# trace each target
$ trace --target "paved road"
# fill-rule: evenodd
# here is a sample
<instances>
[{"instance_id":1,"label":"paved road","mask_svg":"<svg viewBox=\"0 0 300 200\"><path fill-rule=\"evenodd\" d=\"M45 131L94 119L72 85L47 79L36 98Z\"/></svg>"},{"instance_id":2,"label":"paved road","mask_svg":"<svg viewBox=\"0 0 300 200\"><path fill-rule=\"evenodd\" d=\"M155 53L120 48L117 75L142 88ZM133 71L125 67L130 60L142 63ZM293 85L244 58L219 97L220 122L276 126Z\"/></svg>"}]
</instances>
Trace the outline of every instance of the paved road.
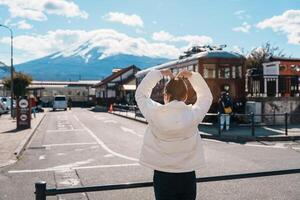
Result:
<instances>
[{"instance_id":1,"label":"paved road","mask_svg":"<svg viewBox=\"0 0 300 200\"><path fill-rule=\"evenodd\" d=\"M96 113L80 108L65 112L49 112L36 133L20 161L11 166L0 169L0 200L20 200L34 199L34 182L41 180L47 181L49 187L66 187L84 185L113 184L118 183L152 181L152 171L136 164L146 125L141 123L106 113ZM207 164L203 169L197 172L197 176L207 176L261 171L294 168L300 168L300 142L270 143L250 143L244 144L219 142L210 140L204 140L205 152ZM300 174L271 177L204 183L198 184L198 194L197 199L210 200L270 199L284 199L295 200L300 198ZM127 199L131 200L154 199L152 188L106 192L99 192L84 194L59 195L58 199L88 199L92 200L101 199ZM57 197L51 197L46 199L57 199Z\"/></svg>"}]
</instances>

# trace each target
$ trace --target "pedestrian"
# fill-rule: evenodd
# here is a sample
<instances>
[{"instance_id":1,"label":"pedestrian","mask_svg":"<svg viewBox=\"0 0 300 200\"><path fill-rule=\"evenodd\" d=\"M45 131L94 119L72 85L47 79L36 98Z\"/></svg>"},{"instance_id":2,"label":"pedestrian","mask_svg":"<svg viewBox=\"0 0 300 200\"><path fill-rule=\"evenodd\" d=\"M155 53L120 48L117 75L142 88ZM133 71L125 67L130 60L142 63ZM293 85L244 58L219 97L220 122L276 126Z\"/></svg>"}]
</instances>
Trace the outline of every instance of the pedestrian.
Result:
<instances>
[{"instance_id":1,"label":"pedestrian","mask_svg":"<svg viewBox=\"0 0 300 200\"><path fill-rule=\"evenodd\" d=\"M68 99L68 105L70 111L72 107L72 100L70 96Z\"/></svg>"},{"instance_id":2,"label":"pedestrian","mask_svg":"<svg viewBox=\"0 0 300 200\"><path fill-rule=\"evenodd\" d=\"M204 154L200 135L198 131L198 124L202 121L212 102L212 95L210 90L205 81L199 73L187 71L188 70L181 71L175 78L170 70L151 70L141 82L136 91L135 99L140 110L147 120L148 124L144 138L139 161L141 165L148 167L154 170L153 180L154 184L154 192L156 200L175 200L179 199L190 200L195 200L197 187L195 170L200 169L204 163ZM152 90L155 86L164 76L170 78L164 89L164 105L154 101L150 98ZM197 102L193 105L186 105L185 102L188 96L187 86L184 79L187 78L196 92L197 96Z\"/></svg>"},{"instance_id":3,"label":"pedestrian","mask_svg":"<svg viewBox=\"0 0 300 200\"><path fill-rule=\"evenodd\" d=\"M233 103L232 99L227 91L223 91L221 94L221 98L220 96L218 103L219 104L220 120L220 126L221 132L224 128L224 126L226 127L226 131L228 131L230 127L230 119L231 115L233 112Z\"/></svg>"}]
</instances>

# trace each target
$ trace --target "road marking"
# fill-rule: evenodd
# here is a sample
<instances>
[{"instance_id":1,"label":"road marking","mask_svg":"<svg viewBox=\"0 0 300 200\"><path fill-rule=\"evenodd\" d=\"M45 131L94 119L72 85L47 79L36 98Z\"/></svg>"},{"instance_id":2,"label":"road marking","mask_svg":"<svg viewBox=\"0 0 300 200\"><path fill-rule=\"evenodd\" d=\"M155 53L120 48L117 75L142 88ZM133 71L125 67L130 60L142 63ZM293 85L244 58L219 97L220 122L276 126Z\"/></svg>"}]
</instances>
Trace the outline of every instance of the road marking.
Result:
<instances>
[{"instance_id":1,"label":"road marking","mask_svg":"<svg viewBox=\"0 0 300 200\"><path fill-rule=\"evenodd\" d=\"M201 140L217 143L221 143L225 144L223 143L234 145L239 145L252 147L256 147L271 148L286 149L287 149L289 148L283 145L285 144L277 143L274 145L266 145L254 144L248 143L242 144L231 142L226 142L215 140L207 139L203 139Z\"/></svg>"},{"instance_id":2,"label":"road marking","mask_svg":"<svg viewBox=\"0 0 300 200\"><path fill-rule=\"evenodd\" d=\"M114 120L106 120L102 122L107 123L112 123L117 124L118 122Z\"/></svg>"},{"instance_id":3,"label":"road marking","mask_svg":"<svg viewBox=\"0 0 300 200\"><path fill-rule=\"evenodd\" d=\"M99 165L85 166L77 167L55 168L38 169L28 170L13 170L7 172L9 173L33 173L42 172L59 171L66 171L82 169L94 169L109 168L126 167L136 166L140 166L140 164L136 163L133 163L129 164L124 164L106 165Z\"/></svg>"},{"instance_id":4,"label":"road marking","mask_svg":"<svg viewBox=\"0 0 300 200\"><path fill-rule=\"evenodd\" d=\"M276 148L283 149L287 149L289 148L278 143L274 144L276 145L266 145L252 144L245 144L245 146L257 147L270 148Z\"/></svg>"},{"instance_id":5,"label":"road marking","mask_svg":"<svg viewBox=\"0 0 300 200\"><path fill-rule=\"evenodd\" d=\"M45 132L67 132L80 131L84 131L84 129L55 129L53 130L48 130Z\"/></svg>"},{"instance_id":6,"label":"road marking","mask_svg":"<svg viewBox=\"0 0 300 200\"><path fill-rule=\"evenodd\" d=\"M62 165L57 166L43 169L24 170L12 170L7 173L20 173L39 172L56 171L66 171L74 169L82 165L88 164L94 161L94 159L87 159L89 160L81 161L77 162L68 164Z\"/></svg>"},{"instance_id":7,"label":"road marking","mask_svg":"<svg viewBox=\"0 0 300 200\"><path fill-rule=\"evenodd\" d=\"M78 151L83 151L85 149L75 149L75 151L80 152Z\"/></svg>"},{"instance_id":8,"label":"road marking","mask_svg":"<svg viewBox=\"0 0 300 200\"><path fill-rule=\"evenodd\" d=\"M58 156L62 156L67 154L66 153L57 153Z\"/></svg>"},{"instance_id":9,"label":"road marking","mask_svg":"<svg viewBox=\"0 0 300 200\"><path fill-rule=\"evenodd\" d=\"M112 154L118 157L133 161L138 161L138 159L131 157L126 156L113 151L114 150L112 150L106 146L104 142L100 139L87 127L78 119L76 115L74 115L74 118L77 118L77 120L86 131L90 134L103 149Z\"/></svg>"},{"instance_id":10,"label":"road marking","mask_svg":"<svg viewBox=\"0 0 300 200\"><path fill-rule=\"evenodd\" d=\"M41 155L40 157L39 155L39 160L44 160L45 159L45 155Z\"/></svg>"},{"instance_id":11,"label":"road marking","mask_svg":"<svg viewBox=\"0 0 300 200\"><path fill-rule=\"evenodd\" d=\"M105 158L113 157L115 155L109 154L104 155Z\"/></svg>"},{"instance_id":12,"label":"road marking","mask_svg":"<svg viewBox=\"0 0 300 200\"><path fill-rule=\"evenodd\" d=\"M109 119L107 117L97 116L98 115L94 116L95 119L100 120L104 120Z\"/></svg>"},{"instance_id":13,"label":"road marking","mask_svg":"<svg viewBox=\"0 0 300 200\"><path fill-rule=\"evenodd\" d=\"M121 126L121 129L125 132L126 132L130 133L139 137L144 137L142 135L138 134L133 130L126 127Z\"/></svg>"},{"instance_id":14,"label":"road marking","mask_svg":"<svg viewBox=\"0 0 300 200\"><path fill-rule=\"evenodd\" d=\"M278 133L285 134L285 131L275 129L268 127L263 127L264 129Z\"/></svg>"},{"instance_id":15,"label":"road marking","mask_svg":"<svg viewBox=\"0 0 300 200\"><path fill-rule=\"evenodd\" d=\"M79 145L77 146L84 145L94 145L98 143L60 143L58 144L47 144L42 146L44 147L48 147L63 146L76 146Z\"/></svg>"}]
</instances>

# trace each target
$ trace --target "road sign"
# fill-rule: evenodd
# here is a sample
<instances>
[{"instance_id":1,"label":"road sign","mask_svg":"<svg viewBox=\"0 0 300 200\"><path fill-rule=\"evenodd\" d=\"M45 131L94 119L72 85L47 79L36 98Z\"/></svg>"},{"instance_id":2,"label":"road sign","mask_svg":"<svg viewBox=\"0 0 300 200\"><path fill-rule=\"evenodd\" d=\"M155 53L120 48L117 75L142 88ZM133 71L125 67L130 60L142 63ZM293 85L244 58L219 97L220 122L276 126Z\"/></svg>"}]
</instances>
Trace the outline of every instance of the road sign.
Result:
<instances>
[{"instance_id":1,"label":"road sign","mask_svg":"<svg viewBox=\"0 0 300 200\"><path fill-rule=\"evenodd\" d=\"M31 110L30 101L26 98L28 97L20 97L17 102L17 129L26 129L31 127Z\"/></svg>"}]
</instances>

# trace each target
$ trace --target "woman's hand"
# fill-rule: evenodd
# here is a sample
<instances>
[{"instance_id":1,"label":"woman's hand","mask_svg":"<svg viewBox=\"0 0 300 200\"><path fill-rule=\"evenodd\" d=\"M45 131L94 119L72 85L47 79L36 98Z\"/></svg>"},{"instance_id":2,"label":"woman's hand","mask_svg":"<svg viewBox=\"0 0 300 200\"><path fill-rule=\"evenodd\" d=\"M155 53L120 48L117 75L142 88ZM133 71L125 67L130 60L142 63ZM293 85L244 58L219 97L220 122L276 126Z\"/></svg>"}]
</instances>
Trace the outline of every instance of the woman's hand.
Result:
<instances>
[{"instance_id":1,"label":"woman's hand","mask_svg":"<svg viewBox=\"0 0 300 200\"><path fill-rule=\"evenodd\" d=\"M182 70L184 71L179 72L176 77L185 78L190 78L192 76L192 72L187 70Z\"/></svg>"},{"instance_id":2,"label":"woman's hand","mask_svg":"<svg viewBox=\"0 0 300 200\"><path fill-rule=\"evenodd\" d=\"M170 78L174 78L174 76L171 70L169 69L163 69L165 70L160 70L161 74L164 76L169 76Z\"/></svg>"}]
</instances>

